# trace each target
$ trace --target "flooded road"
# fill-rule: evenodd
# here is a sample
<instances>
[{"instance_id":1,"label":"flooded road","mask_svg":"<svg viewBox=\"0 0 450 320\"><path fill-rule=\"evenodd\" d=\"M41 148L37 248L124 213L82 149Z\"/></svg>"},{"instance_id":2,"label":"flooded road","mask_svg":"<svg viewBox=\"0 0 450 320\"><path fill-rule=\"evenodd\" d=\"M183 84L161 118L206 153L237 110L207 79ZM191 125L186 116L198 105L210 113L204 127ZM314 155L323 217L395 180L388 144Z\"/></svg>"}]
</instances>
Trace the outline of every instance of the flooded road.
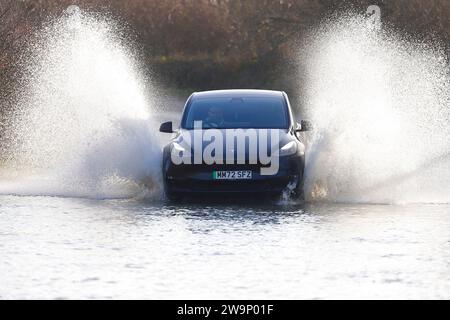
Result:
<instances>
[{"instance_id":1,"label":"flooded road","mask_svg":"<svg viewBox=\"0 0 450 320\"><path fill-rule=\"evenodd\" d=\"M450 298L450 205L338 205L318 204L283 206L279 205L177 204L131 200L90 200L69 198L0 196L0 299L64 298L97 299L141 298L148 299L213 299L240 298L244 299L349 298Z\"/></svg>"}]
</instances>

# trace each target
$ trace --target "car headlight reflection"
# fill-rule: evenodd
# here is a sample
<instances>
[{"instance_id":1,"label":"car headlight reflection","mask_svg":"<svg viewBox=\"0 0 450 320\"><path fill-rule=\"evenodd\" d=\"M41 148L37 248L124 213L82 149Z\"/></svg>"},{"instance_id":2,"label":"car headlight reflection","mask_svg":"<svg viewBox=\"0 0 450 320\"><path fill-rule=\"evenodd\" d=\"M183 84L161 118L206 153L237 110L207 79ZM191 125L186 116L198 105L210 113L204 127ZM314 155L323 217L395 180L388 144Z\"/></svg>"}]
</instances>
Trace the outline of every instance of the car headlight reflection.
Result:
<instances>
[{"instance_id":1,"label":"car headlight reflection","mask_svg":"<svg viewBox=\"0 0 450 320\"><path fill-rule=\"evenodd\" d=\"M182 153L186 152L186 149L180 144L176 142L173 142L172 145L172 152Z\"/></svg>"},{"instance_id":2,"label":"car headlight reflection","mask_svg":"<svg viewBox=\"0 0 450 320\"><path fill-rule=\"evenodd\" d=\"M297 143L294 141L290 141L292 142L289 142L282 147L280 149L280 156L284 156L291 155L295 154L297 151Z\"/></svg>"}]
</instances>

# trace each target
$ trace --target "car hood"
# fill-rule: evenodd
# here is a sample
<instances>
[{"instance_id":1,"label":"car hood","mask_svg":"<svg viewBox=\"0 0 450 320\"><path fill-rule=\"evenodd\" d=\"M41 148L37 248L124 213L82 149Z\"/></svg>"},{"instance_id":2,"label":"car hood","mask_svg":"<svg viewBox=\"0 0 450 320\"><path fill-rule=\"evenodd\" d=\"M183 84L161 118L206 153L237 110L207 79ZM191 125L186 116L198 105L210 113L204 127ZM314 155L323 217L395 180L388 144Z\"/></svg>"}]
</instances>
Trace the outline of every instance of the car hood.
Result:
<instances>
[{"instance_id":1,"label":"car hood","mask_svg":"<svg viewBox=\"0 0 450 320\"><path fill-rule=\"evenodd\" d=\"M257 139L256 143L259 144L261 140L268 142L262 144L268 146L276 144L280 147L295 139L295 137L289 133L288 129L205 129L198 132L196 132L196 138L201 137L202 149L212 143L210 142L217 137L222 140L224 148L232 144L227 141L231 138L235 139L233 149L237 146L237 141L245 139L247 146L249 139L252 139L252 144L255 137ZM198 140L194 140L194 130L180 129L174 139L175 142L181 143L185 146L190 145L192 148ZM248 151L248 145L246 148L246 154Z\"/></svg>"}]
</instances>

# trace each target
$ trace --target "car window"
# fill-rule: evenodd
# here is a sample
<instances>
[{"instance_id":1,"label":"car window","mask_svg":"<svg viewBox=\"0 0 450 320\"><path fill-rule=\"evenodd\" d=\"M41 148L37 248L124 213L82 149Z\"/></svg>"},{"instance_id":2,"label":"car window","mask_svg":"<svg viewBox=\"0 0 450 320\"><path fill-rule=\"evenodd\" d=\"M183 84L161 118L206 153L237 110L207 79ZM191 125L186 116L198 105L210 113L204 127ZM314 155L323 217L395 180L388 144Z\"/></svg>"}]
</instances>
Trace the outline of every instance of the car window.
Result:
<instances>
[{"instance_id":1,"label":"car window","mask_svg":"<svg viewBox=\"0 0 450 320\"><path fill-rule=\"evenodd\" d=\"M221 129L228 128L288 128L288 115L287 108L283 99L274 97L216 97L214 98L198 98L193 100L188 108L187 108L182 127L188 129L194 129L194 121L202 121L203 128L217 128Z\"/></svg>"}]
</instances>

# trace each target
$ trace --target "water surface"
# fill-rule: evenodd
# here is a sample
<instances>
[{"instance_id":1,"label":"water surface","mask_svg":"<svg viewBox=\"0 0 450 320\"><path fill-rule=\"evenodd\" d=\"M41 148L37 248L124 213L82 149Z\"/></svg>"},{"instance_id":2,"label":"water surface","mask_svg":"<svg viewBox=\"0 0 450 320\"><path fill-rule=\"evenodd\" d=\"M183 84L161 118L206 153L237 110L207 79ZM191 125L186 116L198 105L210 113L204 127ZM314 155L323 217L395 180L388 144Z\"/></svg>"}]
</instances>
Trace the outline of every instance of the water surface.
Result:
<instances>
[{"instance_id":1,"label":"water surface","mask_svg":"<svg viewBox=\"0 0 450 320\"><path fill-rule=\"evenodd\" d=\"M130 200L92 200L68 198L0 196L0 298L47 298L114 299L125 298L164 299L175 298L185 299L236 298L250 299L345 298L450 298L450 205L332 205L326 204L302 205L190 204L172 204Z\"/></svg>"}]
</instances>

